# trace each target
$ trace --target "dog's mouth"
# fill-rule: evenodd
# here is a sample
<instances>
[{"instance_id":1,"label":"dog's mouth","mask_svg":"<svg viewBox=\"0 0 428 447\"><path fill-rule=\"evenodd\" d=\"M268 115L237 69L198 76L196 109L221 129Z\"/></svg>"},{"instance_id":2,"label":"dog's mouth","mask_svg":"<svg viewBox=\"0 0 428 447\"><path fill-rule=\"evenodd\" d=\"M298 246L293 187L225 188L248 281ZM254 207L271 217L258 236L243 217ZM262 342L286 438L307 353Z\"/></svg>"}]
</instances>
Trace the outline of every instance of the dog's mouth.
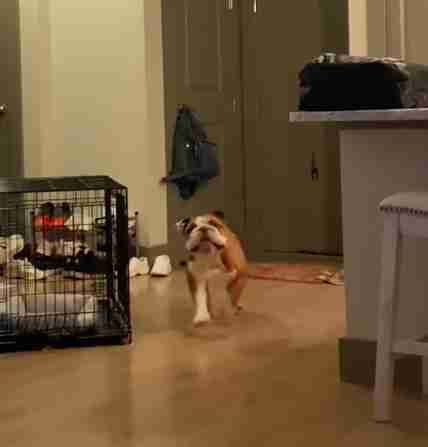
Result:
<instances>
[{"instance_id":1,"label":"dog's mouth","mask_svg":"<svg viewBox=\"0 0 428 447\"><path fill-rule=\"evenodd\" d=\"M207 238L204 238L200 240L200 242L190 251L195 252L197 252L207 254L211 254L215 251L217 250L221 250L223 247L223 245L218 244Z\"/></svg>"}]
</instances>

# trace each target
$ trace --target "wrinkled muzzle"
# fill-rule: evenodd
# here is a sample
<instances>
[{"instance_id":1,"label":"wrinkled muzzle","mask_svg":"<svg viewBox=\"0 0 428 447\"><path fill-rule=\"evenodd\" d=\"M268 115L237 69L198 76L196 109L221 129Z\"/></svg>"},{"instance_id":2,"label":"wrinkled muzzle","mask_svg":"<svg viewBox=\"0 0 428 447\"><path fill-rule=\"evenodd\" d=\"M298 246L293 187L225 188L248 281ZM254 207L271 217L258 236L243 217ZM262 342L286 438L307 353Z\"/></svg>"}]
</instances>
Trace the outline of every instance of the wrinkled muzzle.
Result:
<instances>
[{"instance_id":1,"label":"wrinkled muzzle","mask_svg":"<svg viewBox=\"0 0 428 447\"><path fill-rule=\"evenodd\" d=\"M222 249L226 244L227 240L221 233L218 228L208 225L201 225L195 227L191 232L188 237L186 244L186 249L191 252L198 252L206 254L213 254L217 251Z\"/></svg>"}]
</instances>

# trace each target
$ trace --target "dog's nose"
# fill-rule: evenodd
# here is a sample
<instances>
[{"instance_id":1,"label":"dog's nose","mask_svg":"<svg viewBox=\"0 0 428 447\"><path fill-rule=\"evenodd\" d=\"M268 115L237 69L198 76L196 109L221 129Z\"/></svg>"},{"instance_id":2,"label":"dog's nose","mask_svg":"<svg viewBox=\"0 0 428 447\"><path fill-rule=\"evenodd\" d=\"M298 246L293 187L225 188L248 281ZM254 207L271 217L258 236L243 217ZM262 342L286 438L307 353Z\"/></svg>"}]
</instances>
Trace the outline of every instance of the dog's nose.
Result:
<instances>
[{"instance_id":1,"label":"dog's nose","mask_svg":"<svg viewBox=\"0 0 428 447\"><path fill-rule=\"evenodd\" d=\"M200 230L200 232L204 235L206 235L208 233L209 229L210 228L205 227L201 227Z\"/></svg>"}]
</instances>

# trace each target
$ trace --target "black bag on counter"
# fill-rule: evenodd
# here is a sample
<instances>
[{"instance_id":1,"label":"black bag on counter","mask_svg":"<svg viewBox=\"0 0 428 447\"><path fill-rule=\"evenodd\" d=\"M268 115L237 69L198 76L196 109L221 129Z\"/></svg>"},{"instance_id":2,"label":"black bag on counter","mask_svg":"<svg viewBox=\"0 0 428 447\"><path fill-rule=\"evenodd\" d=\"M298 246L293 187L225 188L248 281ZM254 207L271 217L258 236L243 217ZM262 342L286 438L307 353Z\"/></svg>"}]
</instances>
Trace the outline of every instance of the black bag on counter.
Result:
<instances>
[{"instance_id":1,"label":"black bag on counter","mask_svg":"<svg viewBox=\"0 0 428 447\"><path fill-rule=\"evenodd\" d=\"M408 79L401 71L381 62L363 63L308 63L299 74L300 84L300 90L299 111L328 111L351 110L388 109L404 108L402 94Z\"/></svg>"},{"instance_id":2,"label":"black bag on counter","mask_svg":"<svg viewBox=\"0 0 428 447\"><path fill-rule=\"evenodd\" d=\"M305 66L299 75L300 81L300 94L299 109L310 111L387 109L414 108L428 107L428 66L419 64L407 63L396 58L384 57L355 56L343 54L324 53Z\"/></svg>"}]
</instances>

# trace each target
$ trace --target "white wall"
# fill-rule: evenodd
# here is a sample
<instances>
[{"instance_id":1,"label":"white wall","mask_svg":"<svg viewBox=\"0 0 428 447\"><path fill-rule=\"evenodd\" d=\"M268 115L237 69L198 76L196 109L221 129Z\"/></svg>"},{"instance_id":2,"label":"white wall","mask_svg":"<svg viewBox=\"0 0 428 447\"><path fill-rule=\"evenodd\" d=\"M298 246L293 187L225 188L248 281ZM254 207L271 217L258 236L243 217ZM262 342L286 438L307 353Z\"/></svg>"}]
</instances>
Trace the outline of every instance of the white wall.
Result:
<instances>
[{"instance_id":1,"label":"white wall","mask_svg":"<svg viewBox=\"0 0 428 447\"><path fill-rule=\"evenodd\" d=\"M346 288L346 304L347 336L354 339L375 340L377 333L377 319L381 258L381 249L383 226L382 216L378 209L380 201L394 193L405 191L428 191L428 179L425 168L428 164L428 153L427 149L428 129L406 129L404 123L392 129L373 128L367 129L345 129L341 131L341 158ZM402 255L403 262L399 271L398 295L399 299L397 336L407 338L417 338L427 334L428 322L426 255L428 251L428 240L405 238L403 242Z\"/></svg>"},{"instance_id":2,"label":"white wall","mask_svg":"<svg viewBox=\"0 0 428 447\"><path fill-rule=\"evenodd\" d=\"M160 0L21 0L22 53L24 105L24 162L26 175L83 175L104 174L111 175L129 187L130 209L140 211L143 221L143 242L147 247L167 243L166 191L158 182L165 173L165 157L161 25Z\"/></svg>"}]
</instances>

